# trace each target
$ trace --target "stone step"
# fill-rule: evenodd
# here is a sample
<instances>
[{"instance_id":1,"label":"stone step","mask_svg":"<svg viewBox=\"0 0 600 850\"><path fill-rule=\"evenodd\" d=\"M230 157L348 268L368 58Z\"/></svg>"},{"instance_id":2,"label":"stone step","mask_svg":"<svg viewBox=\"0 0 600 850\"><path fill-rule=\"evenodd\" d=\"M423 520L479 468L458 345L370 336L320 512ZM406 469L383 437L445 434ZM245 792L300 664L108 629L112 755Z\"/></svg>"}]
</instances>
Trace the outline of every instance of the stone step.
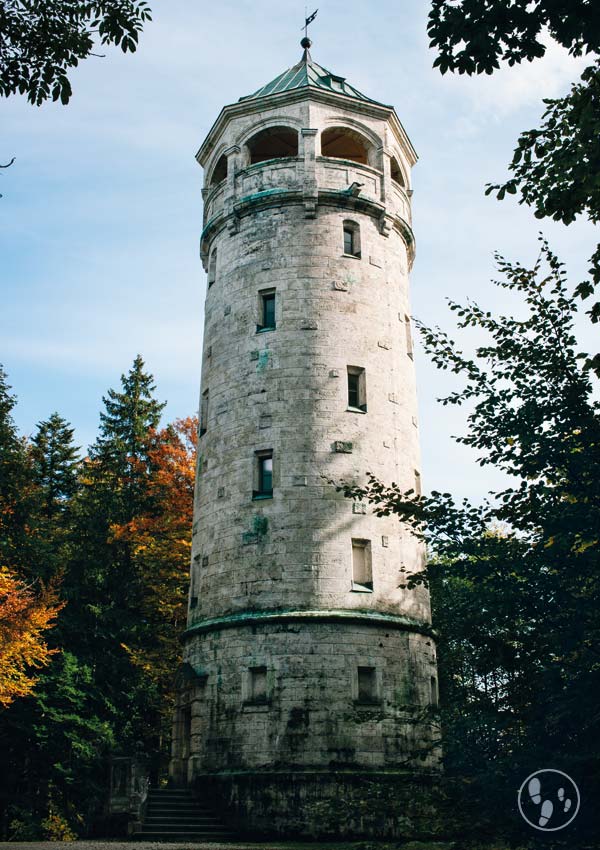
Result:
<instances>
[{"instance_id":1,"label":"stone step","mask_svg":"<svg viewBox=\"0 0 600 850\"><path fill-rule=\"evenodd\" d=\"M230 832L210 808L197 799L188 789L149 789L145 818L140 830L131 837L138 840L215 842L236 840L235 833Z\"/></svg>"},{"instance_id":2,"label":"stone step","mask_svg":"<svg viewBox=\"0 0 600 850\"><path fill-rule=\"evenodd\" d=\"M183 805L180 809L174 809L170 806L148 806L146 809L146 814L151 815L158 815L163 813L173 815L176 817L185 817L188 815L207 815L209 816L213 814L212 810L208 809L204 806L187 806L183 809Z\"/></svg>"},{"instance_id":3,"label":"stone step","mask_svg":"<svg viewBox=\"0 0 600 850\"><path fill-rule=\"evenodd\" d=\"M193 801L172 802L163 800L150 800L146 803L148 807L159 808L168 808L169 810L178 811L189 809L204 809L208 808L206 805Z\"/></svg>"},{"instance_id":4,"label":"stone step","mask_svg":"<svg viewBox=\"0 0 600 850\"><path fill-rule=\"evenodd\" d=\"M188 814L206 815L210 815L214 814L212 810L205 806L191 805L184 807L173 807L167 804L147 806L146 811L149 812L168 812L172 813L176 816L184 816Z\"/></svg>"},{"instance_id":5,"label":"stone step","mask_svg":"<svg viewBox=\"0 0 600 850\"><path fill-rule=\"evenodd\" d=\"M144 821L142 831L147 829L151 831L192 831L219 832L224 830L223 824L217 822L211 824L197 823L193 822L189 823L177 823L173 821L159 821L151 822Z\"/></svg>"},{"instance_id":6,"label":"stone step","mask_svg":"<svg viewBox=\"0 0 600 850\"><path fill-rule=\"evenodd\" d=\"M176 800L180 799L184 800L188 800L192 799L194 795L187 791L148 791L148 797L159 797L166 800Z\"/></svg>"},{"instance_id":7,"label":"stone step","mask_svg":"<svg viewBox=\"0 0 600 850\"><path fill-rule=\"evenodd\" d=\"M153 841L176 842L188 841L199 842L229 842L237 840L234 834L226 832L216 833L194 832L183 833L167 831L163 832L137 832L131 837L135 840Z\"/></svg>"},{"instance_id":8,"label":"stone step","mask_svg":"<svg viewBox=\"0 0 600 850\"><path fill-rule=\"evenodd\" d=\"M196 825L200 827L206 827L211 828L215 826L220 826L221 822L217 818L211 817L196 817L192 816L185 818L180 818L174 819L161 815L157 816L147 816L144 820L144 824L149 825L161 824L162 825L170 823L181 825Z\"/></svg>"}]
</instances>

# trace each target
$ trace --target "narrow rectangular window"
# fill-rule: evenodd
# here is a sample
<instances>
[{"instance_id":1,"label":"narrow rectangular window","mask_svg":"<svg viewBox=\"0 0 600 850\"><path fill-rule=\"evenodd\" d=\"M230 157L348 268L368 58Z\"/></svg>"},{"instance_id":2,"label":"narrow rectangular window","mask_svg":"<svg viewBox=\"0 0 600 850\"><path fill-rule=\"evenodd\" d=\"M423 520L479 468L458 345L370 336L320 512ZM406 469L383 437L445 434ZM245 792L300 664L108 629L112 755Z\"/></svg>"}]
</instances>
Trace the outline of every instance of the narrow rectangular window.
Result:
<instances>
[{"instance_id":1,"label":"narrow rectangular window","mask_svg":"<svg viewBox=\"0 0 600 850\"><path fill-rule=\"evenodd\" d=\"M352 590L373 590L372 558L371 555L371 541L362 539L352 539Z\"/></svg>"},{"instance_id":2,"label":"narrow rectangular window","mask_svg":"<svg viewBox=\"0 0 600 850\"><path fill-rule=\"evenodd\" d=\"M360 229L358 223L351 221L344 221L343 226L343 250L344 254L360 258L361 254L360 237Z\"/></svg>"},{"instance_id":3,"label":"narrow rectangular window","mask_svg":"<svg viewBox=\"0 0 600 850\"><path fill-rule=\"evenodd\" d=\"M405 314L405 327L406 341L407 353L410 358L413 359L413 344L411 326L411 321L409 316Z\"/></svg>"},{"instance_id":4,"label":"narrow rectangular window","mask_svg":"<svg viewBox=\"0 0 600 850\"><path fill-rule=\"evenodd\" d=\"M416 496L421 496L422 494L421 476L419 471L414 470L415 482L415 492Z\"/></svg>"},{"instance_id":5,"label":"narrow rectangular window","mask_svg":"<svg viewBox=\"0 0 600 850\"><path fill-rule=\"evenodd\" d=\"M366 394L366 378L364 368L352 366L347 366L348 393L348 408L365 412L367 411Z\"/></svg>"},{"instance_id":6,"label":"narrow rectangular window","mask_svg":"<svg viewBox=\"0 0 600 850\"><path fill-rule=\"evenodd\" d=\"M256 460L255 481L255 485L253 491L253 498L257 499L262 498L271 498L273 494L273 454L272 450L259 451L255 453Z\"/></svg>"},{"instance_id":7,"label":"narrow rectangular window","mask_svg":"<svg viewBox=\"0 0 600 850\"><path fill-rule=\"evenodd\" d=\"M199 428L199 437L203 436L207 431L209 408L209 390L207 389L202 393Z\"/></svg>"},{"instance_id":8,"label":"narrow rectangular window","mask_svg":"<svg viewBox=\"0 0 600 850\"><path fill-rule=\"evenodd\" d=\"M376 668L359 666L357 669L357 678L358 682L357 695L357 701L365 703L375 703L379 702L379 698L377 684Z\"/></svg>"},{"instance_id":9,"label":"narrow rectangular window","mask_svg":"<svg viewBox=\"0 0 600 850\"><path fill-rule=\"evenodd\" d=\"M275 290L271 290L259 293L259 322L257 325L257 332L272 330L276 329L276 294Z\"/></svg>"},{"instance_id":10,"label":"narrow rectangular window","mask_svg":"<svg viewBox=\"0 0 600 850\"><path fill-rule=\"evenodd\" d=\"M353 232L350 228L344 227L344 253L349 254L353 254L354 243L353 236Z\"/></svg>"},{"instance_id":11,"label":"narrow rectangular window","mask_svg":"<svg viewBox=\"0 0 600 850\"><path fill-rule=\"evenodd\" d=\"M436 676L432 676L430 679L430 699L432 707L437 707L439 702L438 688Z\"/></svg>"},{"instance_id":12,"label":"narrow rectangular window","mask_svg":"<svg viewBox=\"0 0 600 850\"><path fill-rule=\"evenodd\" d=\"M210 256L209 262L208 277L208 289L212 286L216 280L217 258L217 250L218 249L214 248Z\"/></svg>"},{"instance_id":13,"label":"narrow rectangular window","mask_svg":"<svg viewBox=\"0 0 600 850\"><path fill-rule=\"evenodd\" d=\"M256 667L250 669L250 677L249 700L254 703L267 702L267 672L266 667Z\"/></svg>"}]
</instances>

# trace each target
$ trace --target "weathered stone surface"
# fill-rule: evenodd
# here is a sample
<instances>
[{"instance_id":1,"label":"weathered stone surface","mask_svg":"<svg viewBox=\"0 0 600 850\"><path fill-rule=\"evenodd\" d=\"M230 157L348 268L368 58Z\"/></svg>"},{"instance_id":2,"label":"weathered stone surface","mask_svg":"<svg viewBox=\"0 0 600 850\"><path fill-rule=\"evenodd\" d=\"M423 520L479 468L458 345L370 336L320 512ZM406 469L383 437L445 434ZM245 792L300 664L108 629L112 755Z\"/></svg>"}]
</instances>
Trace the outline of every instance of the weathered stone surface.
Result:
<instances>
[{"instance_id":1,"label":"weathered stone surface","mask_svg":"<svg viewBox=\"0 0 600 850\"><path fill-rule=\"evenodd\" d=\"M196 488L190 606L183 659L199 674L198 683L180 694L174 730L172 775L176 781L210 780L247 828L259 831L264 820L278 812L274 830L295 835L298 821L304 817L306 835L407 835L428 809L406 801L414 815L383 815L382 803L368 813L357 789L369 787L372 799L393 801L383 771L410 777L437 770L439 753L431 680L437 674L427 589L405 589L400 568L413 572L423 568L424 548L391 517L378 518L366 503L347 501L330 481L366 481L366 471L409 490L420 467L414 365L407 351L404 317L410 315L408 273L414 254L408 189L391 180L390 162L393 156L408 180L415 153L391 108L307 90L227 106L197 156L207 173L202 258L207 268L216 250L216 274L206 296L202 393L209 391L208 419L199 446L202 457ZM251 163L249 141L262 129L284 126L299 134L298 154ZM321 156L321 135L332 125L363 136L369 152L365 163ZM353 581L353 539L369 547L373 587ZM349 407L347 368L364 369L364 409ZM378 691L370 702L359 697L359 668L373 671ZM260 491L259 460L272 451L272 492ZM275 328L263 322L264 293L275 293ZM208 186L216 161L227 155L227 177L219 185ZM345 253L344 223L351 221L359 240L353 254ZM254 680L260 697L251 697Z\"/></svg>"}]
</instances>

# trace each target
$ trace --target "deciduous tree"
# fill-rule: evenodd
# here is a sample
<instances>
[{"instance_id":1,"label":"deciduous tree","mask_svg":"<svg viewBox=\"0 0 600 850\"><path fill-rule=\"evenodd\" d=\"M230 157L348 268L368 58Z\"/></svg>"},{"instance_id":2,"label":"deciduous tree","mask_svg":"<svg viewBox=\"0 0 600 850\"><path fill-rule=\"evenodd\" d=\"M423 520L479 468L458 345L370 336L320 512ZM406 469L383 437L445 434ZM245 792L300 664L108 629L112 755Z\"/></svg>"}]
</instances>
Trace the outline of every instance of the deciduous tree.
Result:
<instances>
[{"instance_id":1,"label":"deciduous tree","mask_svg":"<svg viewBox=\"0 0 600 850\"><path fill-rule=\"evenodd\" d=\"M501 184L488 184L487 193L495 191L500 200L507 194L518 195L519 202L531 206L538 218L549 217L568 225L580 214L596 224L600 219L600 188L597 178L600 165L600 18L596 5L588 0L513 0L509 4L503 0L432 0L428 26L430 44L439 53L433 64L443 73L449 70L468 74L493 73L503 60L511 65L545 56L549 37L576 56L590 55L590 64L563 98L544 100L545 110L540 127L521 133L509 166L512 176ZM582 282L575 290L583 300L589 297L600 280L600 245L591 258L591 280ZM600 353L586 358L586 363L600 375ZM600 322L600 302L595 302L588 311L593 322Z\"/></svg>"},{"instance_id":2,"label":"deciduous tree","mask_svg":"<svg viewBox=\"0 0 600 850\"><path fill-rule=\"evenodd\" d=\"M497 284L521 300L511 315L494 315L474 303L450 305L461 329L475 328L488 337L469 358L444 331L421 326L425 348L437 366L461 378L464 385L441 400L444 405L469 405L468 432L457 440L478 450L481 466L493 466L508 474L510 484L481 504L457 503L451 494L436 492L423 497L371 478L366 486L345 485L346 495L371 501L377 514L395 516L428 542L431 562L424 572L404 576L407 587L425 581L430 584L435 624L440 630L441 695L448 770L474 776L489 784L493 797L546 762L570 771L594 790L600 787L597 770L600 735L596 696L600 691L600 525L600 410L592 373L584 368L572 326L578 302L570 296L563 267L545 244L533 269L497 258L502 278Z\"/></svg>"},{"instance_id":3,"label":"deciduous tree","mask_svg":"<svg viewBox=\"0 0 600 850\"><path fill-rule=\"evenodd\" d=\"M36 681L35 670L47 665L56 650L48 647L43 634L54 625L55 618L63 606L58 600L56 587L52 585L34 587L27 584L6 567L0 567L0 705L6 707L18 697L23 697L31 693Z\"/></svg>"},{"instance_id":4,"label":"deciduous tree","mask_svg":"<svg viewBox=\"0 0 600 850\"><path fill-rule=\"evenodd\" d=\"M17 93L24 94L32 104L39 105L50 99L67 105L73 93L68 73L82 60L95 55L96 47L118 46L125 52L135 52L143 25L152 18L149 5L143 0L38 0L1 0L0 5L0 95L6 97Z\"/></svg>"}]
</instances>

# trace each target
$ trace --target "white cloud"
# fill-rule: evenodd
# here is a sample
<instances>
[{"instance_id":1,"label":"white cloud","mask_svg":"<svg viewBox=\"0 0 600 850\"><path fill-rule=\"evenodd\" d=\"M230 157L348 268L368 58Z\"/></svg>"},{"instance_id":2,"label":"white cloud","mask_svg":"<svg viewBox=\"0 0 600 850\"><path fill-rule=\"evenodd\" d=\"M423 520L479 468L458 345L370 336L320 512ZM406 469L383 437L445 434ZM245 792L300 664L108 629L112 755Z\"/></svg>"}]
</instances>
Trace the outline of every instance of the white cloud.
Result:
<instances>
[{"instance_id":1,"label":"white cloud","mask_svg":"<svg viewBox=\"0 0 600 850\"><path fill-rule=\"evenodd\" d=\"M452 77L453 83L479 112L502 119L512 112L541 103L542 98L551 98L563 96L568 92L571 82L576 80L590 61L589 57L574 58L562 47L550 38L545 38L546 53L543 58L511 67L504 65L491 76L485 75L470 78L464 77Z\"/></svg>"}]
</instances>

